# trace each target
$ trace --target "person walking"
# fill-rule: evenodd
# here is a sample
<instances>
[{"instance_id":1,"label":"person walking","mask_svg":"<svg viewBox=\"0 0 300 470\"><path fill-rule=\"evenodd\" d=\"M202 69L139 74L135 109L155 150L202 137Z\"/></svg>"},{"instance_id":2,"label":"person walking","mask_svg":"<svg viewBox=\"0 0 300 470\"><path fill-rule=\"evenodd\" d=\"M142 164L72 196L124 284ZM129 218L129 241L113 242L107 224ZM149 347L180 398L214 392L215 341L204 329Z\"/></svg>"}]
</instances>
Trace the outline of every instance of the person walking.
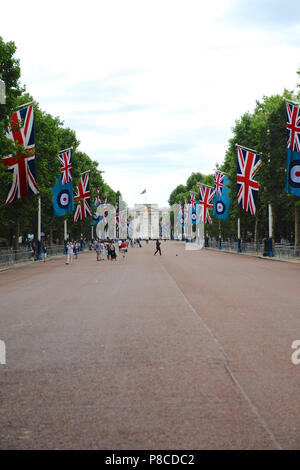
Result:
<instances>
[{"instance_id":1,"label":"person walking","mask_svg":"<svg viewBox=\"0 0 300 470\"><path fill-rule=\"evenodd\" d=\"M110 248L110 243L108 240L105 244L105 247L107 259L108 261L111 255Z\"/></svg>"},{"instance_id":2,"label":"person walking","mask_svg":"<svg viewBox=\"0 0 300 470\"><path fill-rule=\"evenodd\" d=\"M97 261L100 261L100 255L101 247L100 242L98 239L95 247L96 253L96 257Z\"/></svg>"},{"instance_id":3,"label":"person walking","mask_svg":"<svg viewBox=\"0 0 300 470\"><path fill-rule=\"evenodd\" d=\"M69 242L67 245L67 260L66 264L72 264L73 260L73 253L74 251L72 242Z\"/></svg>"},{"instance_id":4,"label":"person walking","mask_svg":"<svg viewBox=\"0 0 300 470\"><path fill-rule=\"evenodd\" d=\"M47 247L45 242L43 242L42 245L42 258L45 263L47 256Z\"/></svg>"},{"instance_id":5,"label":"person walking","mask_svg":"<svg viewBox=\"0 0 300 470\"><path fill-rule=\"evenodd\" d=\"M121 253L122 251L123 258L125 258L127 250L127 244L125 240L124 239L121 243L120 247Z\"/></svg>"},{"instance_id":6,"label":"person walking","mask_svg":"<svg viewBox=\"0 0 300 470\"><path fill-rule=\"evenodd\" d=\"M114 243L113 242L112 240L110 246L110 250L111 260L115 259L114 260L118 259L117 258L117 255Z\"/></svg>"},{"instance_id":7,"label":"person walking","mask_svg":"<svg viewBox=\"0 0 300 470\"><path fill-rule=\"evenodd\" d=\"M105 245L102 239L100 242L100 260L104 260L105 258L104 259L105 251Z\"/></svg>"},{"instance_id":8,"label":"person walking","mask_svg":"<svg viewBox=\"0 0 300 470\"><path fill-rule=\"evenodd\" d=\"M154 257L158 251L159 252L161 257L161 250L160 246L161 244L159 240L157 238L156 243L156 252L154 253Z\"/></svg>"},{"instance_id":9,"label":"person walking","mask_svg":"<svg viewBox=\"0 0 300 470\"><path fill-rule=\"evenodd\" d=\"M78 255L80 250L80 245L79 241L76 241L74 244L74 252L76 261L78 259Z\"/></svg>"}]
</instances>

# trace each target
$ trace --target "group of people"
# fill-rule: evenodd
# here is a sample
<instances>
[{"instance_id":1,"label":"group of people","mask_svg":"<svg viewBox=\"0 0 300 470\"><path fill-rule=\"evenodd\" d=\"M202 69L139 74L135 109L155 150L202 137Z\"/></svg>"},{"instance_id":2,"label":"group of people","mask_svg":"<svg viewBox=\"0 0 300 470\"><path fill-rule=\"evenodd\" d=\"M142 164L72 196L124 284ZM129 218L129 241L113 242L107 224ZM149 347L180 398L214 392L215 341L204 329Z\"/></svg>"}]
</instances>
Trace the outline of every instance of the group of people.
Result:
<instances>
[{"instance_id":1,"label":"group of people","mask_svg":"<svg viewBox=\"0 0 300 470\"><path fill-rule=\"evenodd\" d=\"M37 243L35 241L28 243L27 249L31 256L32 261L43 261L45 262L47 258L47 246L45 242L42 242L38 241Z\"/></svg>"},{"instance_id":2,"label":"group of people","mask_svg":"<svg viewBox=\"0 0 300 470\"><path fill-rule=\"evenodd\" d=\"M118 241L114 240L97 240L96 242L92 242L92 249L94 249L96 253L96 261L102 261L106 260L116 261L119 254L125 259L127 251L130 243L133 248L134 244L133 240L127 239L119 239ZM69 241L66 245L66 251L67 257L66 264L72 264L74 253L77 260L78 254L80 250L80 242L73 242ZM157 238L156 243L156 250L154 254L155 256L158 252L161 257L161 243ZM140 239L138 241L137 246L141 247Z\"/></svg>"},{"instance_id":3,"label":"group of people","mask_svg":"<svg viewBox=\"0 0 300 470\"><path fill-rule=\"evenodd\" d=\"M128 248L130 242L129 238L125 240L118 240L118 253L116 247L116 241L112 240L97 240L96 243L92 243L92 247L96 252L96 261L102 261L106 258L111 260L116 260L119 252L125 258ZM77 260L78 254L80 250L80 243L76 242L72 243L70 240L66 245L66 251L67 257L66 264L72 264L74 253Z\"/></svg>"},{"instance_id":4,"label":"group of people","mask_svg":"<svg viewBox=\"0 0 300 470\"><path fill-rule=\"evenodd\" d=\"M98 240L95 245L96 256L96 260L99 261L105 260L105 256L106 257L108 261L109 259L113 260L117 260L118 253L116 249L115 242L112 240L105 241L103 240ZM120 254L122 254L123 258L125 258L128 248L130 242L129 239L123 240L119 239L118 242L118 250Z\"/></svg>"}]
</instances>

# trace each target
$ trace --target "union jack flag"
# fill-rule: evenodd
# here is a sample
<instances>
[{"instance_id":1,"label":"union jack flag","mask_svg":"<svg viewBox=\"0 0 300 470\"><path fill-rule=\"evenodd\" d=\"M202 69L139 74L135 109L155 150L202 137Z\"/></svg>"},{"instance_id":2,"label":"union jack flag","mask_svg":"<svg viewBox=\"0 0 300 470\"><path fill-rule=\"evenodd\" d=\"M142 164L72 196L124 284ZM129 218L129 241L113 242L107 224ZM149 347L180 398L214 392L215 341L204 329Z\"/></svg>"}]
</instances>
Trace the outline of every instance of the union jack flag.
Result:
<instances>
[{"instance_id":1,"label":"union jack flag","mask_svg":"<svg viewBox=\"0 0 300 470\"><path fill-rule=\"evenodd\" d=\"M287 126L288 136L287 147L295 151L300 152L300 108L292 104L287 102L286 105L287 117L287 121L286 128Z\"/></svg>"},{"instance_id":2,"label":"union jack flag","mask_svg":"<svg viewBox=\"0 0 300 470\"><path fill-rule=\"evenodd\" d=\"M39 192L35 179L35 152L34 127L33 104L27 107L13 113L10 119L10 128L6 136L17 145L24 147L15 156L9 155L3 158L3 164L9 167L9 170L13 172L13 181L5 204L11 203L16 198L20 199L30 194L38 194Z\"/></svg>"},{"instance_id":3,"label":"union jack flag","mask_svg":"<svg viewBox=\"0 0 300 470\"><path fill-rule=\"evenodd\" d=\"M95 200L94 205L97 207L101 205L100 191L98 188L96 191L96 196Z\"/></svg>"},{"instance_id":4,"label":"union jack flag","mask_svg":"<svg viewBox=\"0 0 300 470\"><path fill-rule=\"evenodd\" d=\"M196 202L195 197L195 193L191 192L190 195L190 202L192 210L196 209L195 208Z\"/></svg>"},{"instance_id":5,"label":"union jack flag","mask_svg":"<svg viewBox=\"0 0 300 470\"><path fill-rule=\"evenodd\" d=\"M213 203L212 201L215 194L215 192L214 188L211 188L203 184L199 184L199 202L200 206L202 209L202 216L201 221L205 223L212 224L212 221L208 210L213 208Z\"/></svg>"},{"instance_id":6,"label":"union jack flag","mask_svg":"<svg viewBox=\"0 0 300 470\"><path fill-rule=\"evenodd\" d=\"M253 179L260 164L260 156L251 151L240 147L238 147L237 168L238 201L239 205L244 211L248 212L252 215L255 215L256 209L256 203L259 187L259 183Z\"/></svg>"},{"instance_id":7,"label":"union jack flag","mask_svg":"<svg viewBox=\"0 0 300 470\"><path fill-rule=\"evenodd\" d=\"M59 154L58 157L59 160L61 165L60 170L62 174L62 183L63 185L72 181L71 170L72 166L71 161L71 149L67 149L67 150Z\"/></svg>"},{"instance_id":8,"label":"union jack flag","mask_svg":"<svg viewBox=\"0 0 300 470\"><path fill-rule=\"evenodd\" d=\"M222 196L223 180L224 182L225 175L218 171L216 171L215 174L214 182L215 190L215 194L219 196Z\"/></svg>"},{"instance_id":9,"label":"union jack flag","mask_svg":"<svg viewBox=\"0 0 300 470\"><path fill-rule=\"evenodd\" d=\"M89 174L87 171L82 177L78 186L78 190L76 195L74 196L74 200L79 202L76 208L74 216L74 222L85 219L88 216L92 216L92 211L90 205L90 201L89 178Z\"/></svg>"}]
</instances>

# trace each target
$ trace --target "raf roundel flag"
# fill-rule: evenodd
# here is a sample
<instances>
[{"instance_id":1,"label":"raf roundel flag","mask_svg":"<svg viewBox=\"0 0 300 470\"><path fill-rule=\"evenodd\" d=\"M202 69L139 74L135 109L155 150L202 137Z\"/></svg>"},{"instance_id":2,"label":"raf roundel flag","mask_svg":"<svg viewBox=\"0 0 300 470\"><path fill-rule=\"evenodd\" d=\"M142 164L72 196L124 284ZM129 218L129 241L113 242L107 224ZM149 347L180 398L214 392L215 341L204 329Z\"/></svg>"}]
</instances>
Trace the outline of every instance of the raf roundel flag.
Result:
<instances>
[{"instance_id":1,"label":"raf roundel flag","mask_svg":"<svg viewBox=\"0 0 300 470\"><path fill-rule=\"evenodd\" d=\"M292 150L289 147L287 150L287 162L286 185L286 192L296 196L300 196L300 153Z\"/></svg>"},{"instance_id":2,"label":"raf roundel flag","mask_svg":"<svg viewBox=\"0 0 300 470\"><path fill-rule=\"evenodd\" d=\"M56 217L63 216L74 210L73 195L73 186L71 181L65 184L62 184L62 178L59 176L56 186L52 187L51 190L53 196L52 205L53 203L54 215Z\"/></svg>"},{"instance_id":3,"label":"raf roundel flag","mask_svg":"<svg viewBox=\"0 0 300 470\"><path fill-rule=\"evenodd\" d=\"M223 180L223 186L221 196L216 194L215 195L214 200L214 204L213 215L218 218L224 220L228 220L231 201L231 197L229 196L230 190L228 186L229 182L229 180L227 176L225 176Z\"/></svg>"}]
</instances>

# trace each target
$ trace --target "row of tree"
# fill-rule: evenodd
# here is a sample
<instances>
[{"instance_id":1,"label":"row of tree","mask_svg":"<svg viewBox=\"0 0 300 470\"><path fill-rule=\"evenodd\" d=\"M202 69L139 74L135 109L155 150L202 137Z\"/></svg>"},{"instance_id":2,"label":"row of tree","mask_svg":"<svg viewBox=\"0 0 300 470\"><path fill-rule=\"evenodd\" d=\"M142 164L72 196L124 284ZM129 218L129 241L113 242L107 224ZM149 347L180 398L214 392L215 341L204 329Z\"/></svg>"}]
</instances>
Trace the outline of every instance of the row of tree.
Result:
<instances>
[{"instance_id":1,"label":"row of tree","mask_svg":"<svg viewBox=\"0 0 300 470\"><path fill-rule=\"evenodd\" d=\"M115 205L120 195L119 191L115 192L110 186L106 184L98 167L98 162L93 160L85 153L78 150L79 144L75 131L65 127L59 117L54 117L41 110L38 104L34 102L35 150L36 180L41 195L42 217L42 231L48 235L51 243L55 239L63 240L63 217L54 218L53 215L51 187L55 185L60 174L60 168L57 156L60 150L72 147L72 169L73 189L75 190L80 178L80 173L90 170L91 203L94 200L96 189L100 189L101 196L106 197L110 204ZM4 204L12 182L12 175L3 164L1 157L0 170L0 241L5 241L17 248L20 235L24 238L29 234L37 235L37 215L38 201L37 196L26 197L15 201L10 204ZM16 47L13 42L5 43L0 36L0 77L6 84L6 104L0 104L0 140L1 156L16 152L15 145L6 138L6 134L9 124L9 118L18 106L32 101L33 97L26 93L25 88L20 85L20 67L19 60L15 58ZM78 239L82 236L89 238L91 231L89 219L74 224L72 213L65 217L68 221L68 231L74 239Z\"/></svg>"},{"instance_id":2,"label":"row of tree","mask_svg":"<svg viewBox=\"0 0 300 470\"><path fill-rule=\"evenodd\" d=\"M273 216L273 239L278 242L283 238L297 245L299 244L299 217L300 199L285 192L287 135L286 128L286 103L284 98L300 101L300 93L285 90L282 95L265 96L261 101L257 101L253 113L246 112L236 121L232 131L233 136L229 141L224 161L219 169L229 176L231 183L231 207L228 221L222 221L213 217L213 224L205 226L205 233L218 238L220 229L223 238L237 237L237 218L241 219L241 239L257 241L268 236L268 205L271 204ZM255 150L261 155L261 166L255 178L260 184L256 209L256 215L252 216L240 209L237 202L237 152L236 143ZM199 173L193 173L188 179L185 185L178 185L169 196L169 205L176 203L183 204L186 197L189 203L190 191L199 192L196 182L200 182L213 186L214 180L214 175L203 175ZM300 69L297 74L300 76Z\"/></svg>"}]
</instances>

